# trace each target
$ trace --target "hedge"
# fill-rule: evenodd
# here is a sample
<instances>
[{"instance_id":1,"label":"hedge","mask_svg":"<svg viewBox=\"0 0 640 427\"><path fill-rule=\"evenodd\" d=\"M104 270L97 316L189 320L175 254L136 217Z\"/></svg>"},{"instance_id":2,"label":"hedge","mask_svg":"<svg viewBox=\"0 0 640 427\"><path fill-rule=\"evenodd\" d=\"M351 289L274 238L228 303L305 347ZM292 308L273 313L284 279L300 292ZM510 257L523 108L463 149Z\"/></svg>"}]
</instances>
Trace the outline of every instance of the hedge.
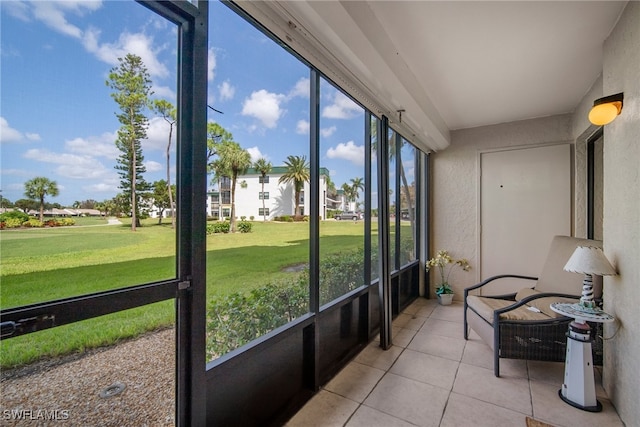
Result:
<instances>
[{"instance_id":1,"label":"hedge","mask_svg":"<svg viewBox=\"0 0 640 427\"><path fill-rule=\"evenodd\" d=\"M273 283L263 285L247 293L236 292L227 296L215 297L210 300L207 312L207 360L212 360L258 338L308 312L309 296L309 273L306 269L296 277ZM360 249L327 256L321 260L320 271L320 292L321 304L327 303L364 284L364 249Z\"/></svg>"}]
</instances>

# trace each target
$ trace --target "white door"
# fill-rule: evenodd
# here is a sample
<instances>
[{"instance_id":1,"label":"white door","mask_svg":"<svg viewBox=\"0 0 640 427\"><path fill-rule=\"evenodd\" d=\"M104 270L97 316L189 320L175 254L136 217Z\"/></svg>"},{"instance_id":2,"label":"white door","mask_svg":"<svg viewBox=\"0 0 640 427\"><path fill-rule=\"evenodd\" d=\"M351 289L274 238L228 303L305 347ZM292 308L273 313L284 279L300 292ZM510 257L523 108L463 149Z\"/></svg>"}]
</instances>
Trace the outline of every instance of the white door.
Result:
<instances>
[{"instance_id":1,"label":"white door","mask_svg":"<svg viewBox=\"0 0 640 427\"><path fill-rule=\"evenodd\" d=\"M516 274L538 276L545 259L552 237L557 234L570 235L571 231L571 148L569 144L556 145L480 153L480 196L481 246L480 250L482 279L501 274ZM526 286L532 286L533 282L503 279L481 291L484 295L514 292Z\"/></svg>"}]
</instances>

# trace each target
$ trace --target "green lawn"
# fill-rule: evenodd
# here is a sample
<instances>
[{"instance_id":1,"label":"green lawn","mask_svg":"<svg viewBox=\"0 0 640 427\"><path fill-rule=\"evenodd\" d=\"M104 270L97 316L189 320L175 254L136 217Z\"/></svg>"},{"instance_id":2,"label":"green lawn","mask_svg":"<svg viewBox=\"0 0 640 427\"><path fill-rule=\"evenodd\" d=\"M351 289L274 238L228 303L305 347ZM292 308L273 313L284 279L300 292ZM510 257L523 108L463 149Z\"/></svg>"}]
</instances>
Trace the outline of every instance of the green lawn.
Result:
<instances>
[{"instance_id":1,"label":"green lawn","mask_svg":"<svg viewBox=\"0 0 640 427\"><path fill-rule=\"evenodd\" d=\"M126 223L120 226L74 227L19 230L5 230L0 233L0 307L6 308L150 282L175 277L175 232L169 224L157 225L157 220L149 220L133 234ZM309 223L284 223L255 221L252 233L220 234L207 236L207 297L251 289L295 273L282 271L285 267L307 263L309 254ZM55 356L107 344L151 330L168 326L174 322L173 300L6 340L0 341L0 365L5 368L30 362L44 356ZM363 246L363 222L327 221L321 223L321 256Z\"/></svg>"}]
</instances>

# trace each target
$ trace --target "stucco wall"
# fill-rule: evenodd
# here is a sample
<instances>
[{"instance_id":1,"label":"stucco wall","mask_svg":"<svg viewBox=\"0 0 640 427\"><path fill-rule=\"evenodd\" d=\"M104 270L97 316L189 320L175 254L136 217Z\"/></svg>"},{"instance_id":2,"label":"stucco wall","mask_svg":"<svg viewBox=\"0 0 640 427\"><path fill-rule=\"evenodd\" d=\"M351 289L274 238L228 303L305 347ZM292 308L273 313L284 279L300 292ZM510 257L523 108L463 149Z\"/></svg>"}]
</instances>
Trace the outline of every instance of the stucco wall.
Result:
<instances>
[{"instance_id":1,"label":"stucco wall","mask_svg":"<svg viewBox=\"0 0 640 427\"><path fill-rule=\"evenodd\" d=\"M605 253L618 269L619 275L614 277L606 277L604 283L604 308L619 320L615 325L606 325L605 334L611 336L620 328L611 340L606 341L603 379L605 388L626 425L638 425L640 420L640 324L638 317L640 302L640 73L640 2L631 1L627 6L616 27L604 45L603 84L603 94L607 95L624 92L624 105L622 114L612 123L604 127L604 245Z\"/></svg>"},{"instance_id":2,"label":"stucco wall","mask_svg":"<svg viewBox=\"0 0 640 427\"><path fill-rule=\"evenodd\" d=\"M469 273L455 271L451 277L457 300L461 300L464 288L479 281L479 260L477 249L479 243L478 220L478 194L479 184L478 151L520 146L527 146L572 141L571 115L562 115L496 125L452 131L451 136L452 143L445 151L433 153L432 172L432 189L433 193L432 214L432 233L431 252L435 253L438 249L448 249L455 258L466 257L473 267ZM432 283L436 283L436 277L431 275Z\"/></svg>"}]
</instances>

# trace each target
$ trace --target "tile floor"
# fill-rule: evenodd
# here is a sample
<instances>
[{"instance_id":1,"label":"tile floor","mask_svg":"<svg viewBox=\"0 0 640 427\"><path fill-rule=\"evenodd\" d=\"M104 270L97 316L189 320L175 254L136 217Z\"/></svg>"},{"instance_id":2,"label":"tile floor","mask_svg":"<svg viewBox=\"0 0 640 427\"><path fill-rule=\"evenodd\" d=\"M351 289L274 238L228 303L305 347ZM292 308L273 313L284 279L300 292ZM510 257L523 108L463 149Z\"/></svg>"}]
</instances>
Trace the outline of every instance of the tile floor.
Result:
<instances>
[{"instance_id":1,"label":"tile floor","mask_svg":"<svg viewBox=\"0 0 640 427\"><path fill-rule=\"evenodd\" d=\"M324 387L287 423L287 427L334 426L362 427L427 426L486 426L491 427L514 426L526 427L526 415L557 427L624 426L601 385L600 371L596 369L596 391L603 408L601 413L591 413L579 410L563 402L558 396L564 373L564 363L541 362L501 359L501 378L494 377L492 352L473 331L466 342L463 337L463 304L455 303L450 306L439 306L436 301L420 298L395 319L393 326L393 347L386 351L381 350L377 342L373 342Z\"/></svg>"}]
</instances>

